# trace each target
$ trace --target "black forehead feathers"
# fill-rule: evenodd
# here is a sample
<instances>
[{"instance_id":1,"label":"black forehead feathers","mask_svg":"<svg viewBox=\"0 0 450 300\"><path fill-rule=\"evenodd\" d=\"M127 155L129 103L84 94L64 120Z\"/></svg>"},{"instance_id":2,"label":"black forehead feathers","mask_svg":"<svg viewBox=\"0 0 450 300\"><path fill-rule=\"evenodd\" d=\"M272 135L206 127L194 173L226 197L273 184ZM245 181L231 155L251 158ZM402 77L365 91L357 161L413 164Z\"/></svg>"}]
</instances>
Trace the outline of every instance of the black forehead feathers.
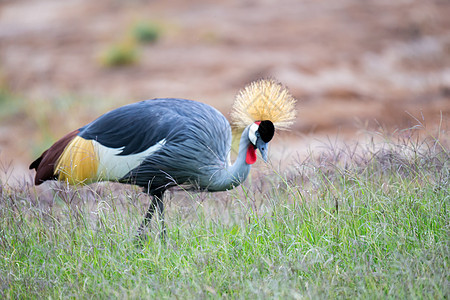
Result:
<instances>
[{"instance_id":1,"label":"black forehead feathers","mask_svg":"<svg viewBox=\"0 0 450 300\"><path fill-rule=\"evenodd\" d=\"M270 120L264 120L263 122L262 120L259 126L258 131L262 140L266 143L270 141L273 137L275 132L275 128L273 124Z\"/></svg>"}]
</instances>

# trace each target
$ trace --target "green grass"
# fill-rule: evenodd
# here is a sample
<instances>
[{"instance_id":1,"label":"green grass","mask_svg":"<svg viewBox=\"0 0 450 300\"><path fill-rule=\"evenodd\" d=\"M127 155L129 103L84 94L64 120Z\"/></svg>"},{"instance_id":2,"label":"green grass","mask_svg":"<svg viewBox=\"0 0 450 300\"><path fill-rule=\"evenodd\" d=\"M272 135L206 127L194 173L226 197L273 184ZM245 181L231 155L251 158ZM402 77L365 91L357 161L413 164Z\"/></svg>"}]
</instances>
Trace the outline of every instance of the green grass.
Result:
<instances>
[{"instance_id":1,"label":"green grass","mask_svg":"<svg viewBox=\"0 0 450 300\"><path fill-rule=\"evenodd\" d=\"M135 246L134 235L148 201L136 188L122 187L116 184L102 184L76 188L56 184L44 186L38 194L31 186L10 187L6 181L0 184L0 293L3 298L216 298L372 298L449 298L449 153L442 141L433 140L411 143L411 141L344 148L330 147L329 152L315 153L288 171L278 174L273 170L258 178L254 177L244 186L228 193L198 194L178 191L169 194L166 199L168 234L166 246L158 240L158 224L154 222L149 240L141 247Z\"/></svg>"},{"instance_id":2,"label":"green grass","mask_svg":"<svg viewBox=\"0 0 450 300\"><path fill-rule=\"evenodd\" d=\"M149 21L138 21L131 29L131 33L134 38L141 43L155 43L159 38L161 34L161 28L155 23L153 23Z\"/></svg>"},{"instance_id":3,"label":"green grass","mask_svg":"<svg viewBox=\"0 0 450 300\"><path fill-rule=\"evenodd\" d=\"M114 44L110 46L100 54L100 61L103 66L110 67L119 67L123 66L132 65L136 63L139 59L139 52L136 41L133 39L127 38L120 42Z\"/></svg>"},{"instance_id":4,"label":"green grass","mask_svg":"<svg viewBox=\"0 0 450 300\"><path fill-rule=\"evenodd\" d=\"M157 42L161 35L162 31L162 26L150 21L141 20L135 23L122 38L118 42L114 43L104 50L99 56L100 64L106 67L121 67L133 65L139 62L141 54L140 47L145 44L153 44Z\"/></svg>"}]
</instances>

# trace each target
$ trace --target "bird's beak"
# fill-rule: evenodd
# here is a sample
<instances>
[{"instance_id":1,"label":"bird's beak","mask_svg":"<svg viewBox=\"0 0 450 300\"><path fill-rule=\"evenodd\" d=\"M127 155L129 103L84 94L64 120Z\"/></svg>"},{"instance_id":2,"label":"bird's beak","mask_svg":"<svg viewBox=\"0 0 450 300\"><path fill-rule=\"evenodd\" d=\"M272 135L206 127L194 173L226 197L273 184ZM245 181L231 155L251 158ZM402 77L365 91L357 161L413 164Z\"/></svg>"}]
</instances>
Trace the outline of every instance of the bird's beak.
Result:
<instances>
[{"instance_id":1,"label":"bird's beak","mask_svg":"<svg viewBox=\"0 0 450 300\"><path fill-rule=\"evenodd\" d=\"M258 138L256 142L256 146L259 150L261 154L262 158L266 163L268 159L268 143L266 143L260 138Z\"/></svg>"}]
</instances>

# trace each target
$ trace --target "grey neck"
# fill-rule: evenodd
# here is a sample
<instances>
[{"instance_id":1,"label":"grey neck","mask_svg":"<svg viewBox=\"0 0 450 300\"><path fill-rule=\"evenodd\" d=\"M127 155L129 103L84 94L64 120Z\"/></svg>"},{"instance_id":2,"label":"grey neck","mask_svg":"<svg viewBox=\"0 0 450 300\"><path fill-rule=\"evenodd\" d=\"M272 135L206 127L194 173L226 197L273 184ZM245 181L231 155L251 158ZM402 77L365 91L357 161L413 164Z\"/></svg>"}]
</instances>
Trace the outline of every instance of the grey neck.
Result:
<instances>
[{"instance_id":1,"label":"grey neck","mask_svg":"<svg viewBox=\"0 0 450 300\"><path fill-rule=\"evenodd\" d=\"M236 160L234 164L230 165L223 169L218 170L212 177L208 189L210 191L222 191L232 189L240 184L245 181L250 171L251 165L247 164L246 161L247 150L250 143L248 136L249 125L243 132L241 136L238 155Z\"/></svg>"}]
</instances>

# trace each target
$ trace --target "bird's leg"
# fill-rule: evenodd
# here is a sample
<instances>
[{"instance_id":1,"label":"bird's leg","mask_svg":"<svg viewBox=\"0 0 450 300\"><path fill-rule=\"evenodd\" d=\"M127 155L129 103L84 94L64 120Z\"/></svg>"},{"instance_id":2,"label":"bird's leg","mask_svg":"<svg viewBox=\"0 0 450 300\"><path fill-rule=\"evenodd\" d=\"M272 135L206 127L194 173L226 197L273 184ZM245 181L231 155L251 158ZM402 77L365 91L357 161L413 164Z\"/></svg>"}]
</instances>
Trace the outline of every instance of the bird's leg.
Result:
<instances>
[{"instance_id":1,"label":"bird's leg","mask_svg":"<svg viewBox=\"0 0 450 300\"><path fill-rule=\"evenodd\" d=\"M152 194L152 200L148 209L144 217L144 219L138 229L138 237L143 240L145 231L152 218L153 214L157 206L159 213L160 219L162 223L162 239L164 239L165 233L164 219L163 216L164 216L163 212L164 208L162 198L162 193Z\"/></svg>"},{"instance_id":2,"label":"bird's leg","mask_svg":"<svg viewBox=\"0 0 450 300\"><path fill-rule=\"evenodd\" d=\"M161 232L160 236L162 241L165 241L166 233L166 231L164 219L164 206L162 197L162 193L160 196L160 197L156 197L156 205L158 209L159 215L159 220L161 224Z\"/></svg>"},{"instance_id":3,"label":"bird's leg","mask_svg":"<svg viewBox=\"0 0 450 300\"><path fill-rule=\"evenodd\" d=\"M152 217L155 210L156 205L155 200L155 196L152 196L152 200L148 209L144 217L144 219L140 225L138 229L138 235L141 239L142 238L146 228L147 228L149 223L150 223Z\"/></svg>"}]
</instances>

